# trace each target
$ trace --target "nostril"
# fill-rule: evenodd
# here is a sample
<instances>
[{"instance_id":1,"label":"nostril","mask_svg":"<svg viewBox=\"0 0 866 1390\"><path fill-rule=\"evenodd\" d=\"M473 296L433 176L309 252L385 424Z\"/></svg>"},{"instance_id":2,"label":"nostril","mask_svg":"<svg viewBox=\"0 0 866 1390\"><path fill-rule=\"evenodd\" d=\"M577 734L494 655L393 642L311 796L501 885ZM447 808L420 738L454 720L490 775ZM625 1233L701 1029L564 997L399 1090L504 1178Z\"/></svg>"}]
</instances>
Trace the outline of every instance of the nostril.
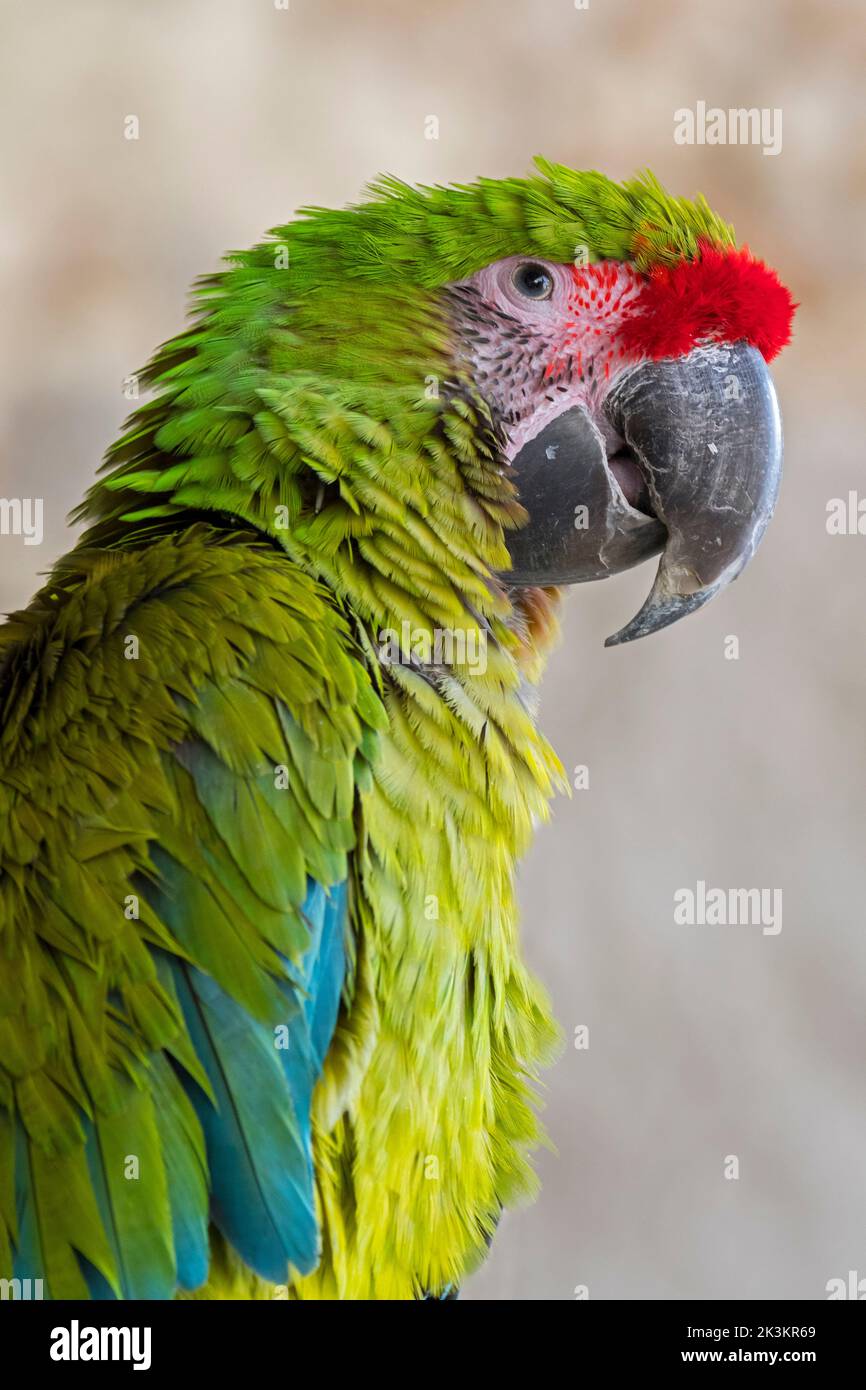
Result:
<instances>
[{"instance_id":1,"label":"nostril","mask_svg":"<svg viewBox=\"0 0 866 1390\"><path fill-rule=\"evenodd\" d=\"M623 445L607 458L608 466L629 505L636 510L650 516L654 516L648 489L642 472L629 446Z\"/></svg>"}]
</instances>

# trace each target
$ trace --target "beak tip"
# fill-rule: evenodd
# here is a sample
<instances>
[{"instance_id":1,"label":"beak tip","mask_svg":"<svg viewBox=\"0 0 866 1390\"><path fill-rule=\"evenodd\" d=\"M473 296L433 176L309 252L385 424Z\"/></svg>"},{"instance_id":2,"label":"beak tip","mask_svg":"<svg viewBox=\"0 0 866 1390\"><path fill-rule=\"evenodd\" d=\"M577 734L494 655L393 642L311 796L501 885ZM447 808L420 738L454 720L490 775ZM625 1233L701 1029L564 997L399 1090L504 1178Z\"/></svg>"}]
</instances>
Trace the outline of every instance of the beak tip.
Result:
<instances>
[{"instance_id":1,"label":"beak tip","mask_svg":"<svg viewBox=\"0 0 866 1390\"><path fill-rule=\"evenodd\" d=\"M712 599L722 585L716 583L687 594L676 594L666 597L659 596L656 586L639 612L629 623L605 640L605 648L621 645L658 632L703 607Z\"/></svg>"}]
</instances>

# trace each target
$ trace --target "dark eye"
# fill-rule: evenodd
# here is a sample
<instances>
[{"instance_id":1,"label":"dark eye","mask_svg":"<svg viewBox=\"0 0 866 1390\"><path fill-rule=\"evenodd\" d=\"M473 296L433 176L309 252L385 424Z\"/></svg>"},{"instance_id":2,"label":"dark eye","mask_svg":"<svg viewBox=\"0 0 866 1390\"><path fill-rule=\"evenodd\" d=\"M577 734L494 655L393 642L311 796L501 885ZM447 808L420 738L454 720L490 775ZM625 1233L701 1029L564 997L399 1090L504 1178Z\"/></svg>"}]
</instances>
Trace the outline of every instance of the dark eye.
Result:
<instances>
[{"instance_id":1,"label":"dark eye","mask_svg":"<svg viewBox=\"0 0 866 1390\"><path fill-rule=\"evenodd\" d=\"M554 283L552 275L543 265L533 262L526 262L516 267L512 276L512 282L519 293L525 297L536 300L544 300L550 297L553 291Z\"/></svg>"}]
</instances>

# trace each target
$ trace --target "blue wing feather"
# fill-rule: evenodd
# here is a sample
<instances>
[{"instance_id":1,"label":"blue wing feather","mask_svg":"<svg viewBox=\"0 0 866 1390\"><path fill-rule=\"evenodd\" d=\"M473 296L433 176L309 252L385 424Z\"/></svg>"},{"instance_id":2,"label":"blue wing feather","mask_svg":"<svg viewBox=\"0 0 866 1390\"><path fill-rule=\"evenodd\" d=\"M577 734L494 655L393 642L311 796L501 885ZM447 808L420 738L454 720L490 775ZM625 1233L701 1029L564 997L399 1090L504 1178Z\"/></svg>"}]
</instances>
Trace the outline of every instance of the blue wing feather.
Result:
<instances>
[{"instance_id":1,"label":"blue wing feather","mask_svg":"<svg viewBox=\"0 0 866 1390\"><path fill-rule=\"evenodd\" d=\"M268 1022L256 1021L208 975L157 948L151 948L162 979L170 978L194 1047L214 1094L211 1099L188 1073L161 1054L153 1059L153 1092L160 1116L160 1138L171 1206L176 1278L161 1260L159 1270L123 1260L123 1230L115 1228L93 1123L86 1121L87 1151L95 1197L117 1256L123 1298L171 1298L176 1288L195 1289L206 1280L209 1260L208 1219L212 1220L248 1265L266 1280L285 1282L289 1264L303 1274L315 1268L319 1254L310 1115L311 1099L336 1024L344 978L347 883L326 890L310 879L302 910L312 938L297 970L279 986L284 1008ZM44 1269L26 1141L19 1128L15 1173L19 1236L13 1269L17 1278L42 1278ZM116 1295L103 1275L80 1254L82 1276L92 1299L111 1299ZM187 1096L204 1134L207 1170L203 1168L183 1105Z\"/></svg>"},{"instance_id":2,"label":"blue wing feather","mask_svg":"<svg viewBox=\"0 0 866 1390\"><path fill-rule=\"evenodd\" d=\"M345 883L326 892L311 880L303 909L313 939L302 961L302 1003L289 976L280 990L285 1007L267 1023L255 1021L209 977L195 968L159 952L159 969L170 971L192 1042L214 1092L215 1105L190 1077L184 1081L204 1131L212 1195L211 1218L240 1255L263 1278L283 1283L289 1264L304 1274L314 1268L319 1255L319 1235L315 1207L310 1108L312 1094L336 1021L345 967L344 937L346 904Z\"/></svg>"}]
</instances>

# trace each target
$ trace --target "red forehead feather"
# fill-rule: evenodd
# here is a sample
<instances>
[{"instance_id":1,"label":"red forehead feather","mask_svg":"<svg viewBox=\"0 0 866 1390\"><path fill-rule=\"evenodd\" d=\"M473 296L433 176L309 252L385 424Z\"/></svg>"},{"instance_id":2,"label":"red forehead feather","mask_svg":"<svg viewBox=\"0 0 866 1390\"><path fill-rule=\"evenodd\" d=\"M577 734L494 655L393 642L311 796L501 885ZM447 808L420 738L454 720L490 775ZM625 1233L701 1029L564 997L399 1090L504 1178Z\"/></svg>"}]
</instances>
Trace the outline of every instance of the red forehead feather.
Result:
<instances>
[{"instance_id":1,"label":"red forehead feather","mask_svg":"<svg viewBox=\"0 0 866 1390\"><path fill-rule=\"evenodd\" d=\"M757 348L768 362L790 341L793 314L797 305L774 271L751 256L748 247L722 250L708 243L701 244L699 259L654 268L645 280L620 331L620 340L627 350L655 359L683 355L701 341L745 341Z\"/></svg>"}]
</instances>

